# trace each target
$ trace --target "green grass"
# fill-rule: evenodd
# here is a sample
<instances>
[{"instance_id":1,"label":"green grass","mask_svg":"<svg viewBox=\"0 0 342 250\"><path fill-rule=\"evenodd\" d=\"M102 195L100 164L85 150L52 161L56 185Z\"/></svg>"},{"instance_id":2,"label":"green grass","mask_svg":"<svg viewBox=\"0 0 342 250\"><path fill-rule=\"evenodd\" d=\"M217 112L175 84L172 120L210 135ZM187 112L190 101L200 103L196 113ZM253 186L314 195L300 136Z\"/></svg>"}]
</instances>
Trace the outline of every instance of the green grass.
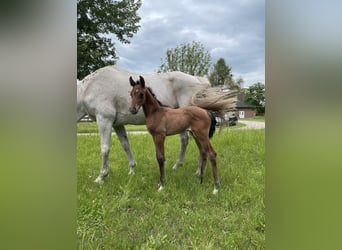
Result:
<instances>
[{"instance_id":1,"label":"green grass","mask_svg":"<svg viewBox=\"0 0 342 250\"><path fill-rule=\"evenodd\" d=\"M95 122L81 122L77 123L77 133L98 133L97 123ZM146 126L147 125L125 125L126 132L127 131L147 131ZM232 126L231 129L238 128L245 126L244 124L240 123L239 122L236 126Z\"/></svg>"},{"instance_id":2,"label":"green grass","mask_svg":"<svg viewBox=\"0 0 342 250\"><path fill-rule=\"evenodd\" d=\"M98 133L97 123L95 122L81 122L77 123L77 133ZM126 131L146 131L146 125L126 125L125 127Z\"/></svg>"},{"instance_id":3,"label":"green grass","mask_svg":"<svg viewBox=\"0 0 342 250\"><path fill-rule=\"evenodd\" d=\"M112 148L110 156L110 174L102 186L93 182L100 170L101 161L99 135L78 136L77 150L78 184L77 234L78 240L78 249L265 249L265 208L264 204L265 158L264 154L265 140L265 130L241 130L225 129L220 135L216 134L211 141L217 153L217 162L221 186L217 196L212 195L213 179L210 164L207 164L204 180L201 185L198 177L194 174L197 168L198 151L193 140L190 140L183 166L176 170L171 169L177 157L180 144L178 136L167 137L165 145L166 157L166 173L167 183L162 191L158 192L159 169L155 158L154 147L151 135L128 135L137 164L135 175L128 176L129 167L127 159L116 137L112 137Z\"/></svg>"}]
</instances>

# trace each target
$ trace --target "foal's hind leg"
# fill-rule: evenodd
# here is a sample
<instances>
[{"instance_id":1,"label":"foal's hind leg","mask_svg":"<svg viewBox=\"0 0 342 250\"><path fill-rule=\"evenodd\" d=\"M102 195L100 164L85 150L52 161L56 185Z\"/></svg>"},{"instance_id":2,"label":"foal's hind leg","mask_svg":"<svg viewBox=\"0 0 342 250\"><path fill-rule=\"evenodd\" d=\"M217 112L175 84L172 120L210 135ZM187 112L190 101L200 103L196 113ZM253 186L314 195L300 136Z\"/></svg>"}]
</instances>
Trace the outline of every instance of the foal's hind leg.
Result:
<instances>
[{"instance_id":1,"label":"foal's hind leg","mask_svg":"<svg viewBox=\"0 0 342 250\"><path fill-rule=\"evenodd\" d=\"M196 139L196 142L201 151L204 155L204 151L206 157L208 156L211 163L214 181L214 187L213 194L217 194L219 186L219 180L217 171L216 160L216 153L213 148L207 135L203 135L199 133L193 137L197 138ZM202 183L205 165L201 165L200 167L201 181Z\"/></svg>"},{"instance_id":2,"label":"foal's hind leg","mask_svg":"<svg viewBox=\"0 0 342 250\"><path fill-rule=\"evenodd\" d=\"M201 184L203 181L204 172L207 160L207 154L203 147L202 146L200 142L195 136L196 135L192 134L194 138L198 148L199 152L199 163L198 168L196 172L197 175L200 176L201 180Z\"/></svg>"},{"instance_id":3,"label":"foal's hind leg","mask_svg":"<svg viewBox=\"0 0 342 250\"><path fill-rule=\"evenodd\" d=\"M211 163L212 170L214 179L214 187L213 194L217 194L219 186L219 180L217 171L216 158L216 153L213 148L209 141L208 144L209 144L208 151L208 156Z\"/></svg>"},{"instance_id":4,"label":"foal's hind leg","mask_svg":"<svg viewBox=\"0 0 342 250\"><path fill-rule=\"evenodd\" d=\"M112 126L113 120L99 116L96 117L96 118L100 135L101 143L102 164L102 168L99 175L96 179L95 182L102 184L104 180L104 179L109 173L108 159L110 148L111 138Z\"/></svg>"},{"instance_id":5,"label":"foal's hind leg","mask_svg":"<svg viewBox=\"0 0 342 250\"><path fill-rule=\"evenodd\" d=\"M130 169L129 174L133 174L134 173L134 169L136 165L136 163L133 156L128 139L126 131L124 126L120 125L121 126L113 126L114 129L123 148L126 153L127 157L129 161Z\"/></svg>"},{"instance_id":6,"label":"foal's hind leg","mask_svg":"<svg viewBox=\"0 0 342 250\"><path fill-rule=\"evenodd\" d=\"M181 147L177 161L173 167L173 169L176 169L183 164L184 159L186 150L188 144L189 136L187 131L186 131L180 134L181 146Z\"/></svg>"}]
</instances>

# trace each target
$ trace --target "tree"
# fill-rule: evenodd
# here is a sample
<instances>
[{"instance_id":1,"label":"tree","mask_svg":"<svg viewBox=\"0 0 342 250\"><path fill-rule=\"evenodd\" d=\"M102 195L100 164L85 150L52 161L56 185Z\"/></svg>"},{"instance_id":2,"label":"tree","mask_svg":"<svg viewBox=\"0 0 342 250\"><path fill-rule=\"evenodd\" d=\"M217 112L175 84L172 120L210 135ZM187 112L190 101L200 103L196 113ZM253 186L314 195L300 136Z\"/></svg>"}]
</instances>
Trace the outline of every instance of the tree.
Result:
<instances>
[{"instance_id":1,"label":"tree","mask_svg":"<svg viewBox=\"0 0 342 250\"><path fill-rule=\"evenodd\" d=\"M205 51L204 46L199 42L192 41L194 42L186 44L182 44L174 49L167 49L165 61L159 68L157 72L179 71L192 75L201 76L207 75L210 65L211 57L208 51Z\"/></svg>"},{"instance_id":2,"label":"tree","mask_svg":"<svg viewBox=\"0 0 342 250\"><path fill-rule=\"evenodd\" d=\"M232 76L231 72L231 68L228 66L223 58L219 58L217 62L213 65L213 69L211 73L210 72L209 80L212 85L213 86L217 86L224 85L228 82L226 81L231 81Z\"/></svg>"},{"instance_id":3,"label":"tree","mask_svg":"<svg viewBox=\"0 0 342 250\"><path fill-rule=\"evenodd\" d=\"M129 43L129 38L133 37L133 34L137 32L140 27L139 23L140 17L136 14L141 5L141 0L123 0L119 1L109 0L77 0L77 78L81 79L95 70L102 67L115 64L117 58L114 45L108 34L115 34L119 41L123 43Z\"/></svg>"},{"instance_id":4,"label":"tree","mask_svg":"<svg viewBox=\"0 0 342 250\"><path fill-rule=\"evenodd\" d=\"M231 67L228 66L223 58L219 58L215 65L214 63L212 72L210 73L209 80L213 87L214 86L221 86L225 85L229 87L231 89L240 89L242 82L243 84L243 80L241 77L236 80L233 79L233 75L231 72Z\"/></svg>"},{"instance_id":5,"label":"tree","mask_svg":"<svg viewBox=\"0 0 342 250\"><path fill-rule=\"evenodd\" d=\"M248 90L246 90L245 97L244 101L252 105L256 106L257 112L257 114L264 114L265 112L265 85L259 82L255 84L251 86L250 86Z\"/></svg>"}]
</instances>

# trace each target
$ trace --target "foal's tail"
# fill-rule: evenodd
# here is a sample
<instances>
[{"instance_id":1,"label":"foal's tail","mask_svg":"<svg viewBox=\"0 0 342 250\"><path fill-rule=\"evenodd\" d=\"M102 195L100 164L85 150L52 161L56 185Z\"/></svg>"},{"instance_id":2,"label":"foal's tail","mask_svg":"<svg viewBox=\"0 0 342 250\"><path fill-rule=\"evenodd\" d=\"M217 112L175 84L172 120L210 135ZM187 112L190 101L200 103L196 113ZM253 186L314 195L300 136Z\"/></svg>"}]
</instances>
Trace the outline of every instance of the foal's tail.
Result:
<instances>
[{"instance_id":1,"label":"foal's tail","mask_svg":"<svg viewBox=\"0 0 342 250\"><path fill-rule=\"evenodd\" d=\"M213 112L209 111L208 113L211 119L211 124L209 132L209 138L212 138L215 132L216 122L216 118Z\"/></svg>"}]
</instances>

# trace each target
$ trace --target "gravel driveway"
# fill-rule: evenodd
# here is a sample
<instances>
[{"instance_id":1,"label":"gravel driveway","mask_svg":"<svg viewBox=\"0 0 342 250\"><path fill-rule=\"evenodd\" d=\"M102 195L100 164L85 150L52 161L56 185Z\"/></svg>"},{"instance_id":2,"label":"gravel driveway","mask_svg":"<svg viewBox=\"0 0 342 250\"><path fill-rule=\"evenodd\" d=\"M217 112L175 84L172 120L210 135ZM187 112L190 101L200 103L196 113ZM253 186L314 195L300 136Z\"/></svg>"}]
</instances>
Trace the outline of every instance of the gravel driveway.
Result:
<instances>
[{"instance_id":1,"label":"gravel driveway","mask_svg":"<svg viewBox=\"0 0 342 250\"><path fill-rule=\"evenodd\" d=\"M246 126L239 128L242 129L261 129L265 128L265 122L253 121L242 120L238 120L238 123L241 123L246 125Z\"/></svg>"}]
</instances>

